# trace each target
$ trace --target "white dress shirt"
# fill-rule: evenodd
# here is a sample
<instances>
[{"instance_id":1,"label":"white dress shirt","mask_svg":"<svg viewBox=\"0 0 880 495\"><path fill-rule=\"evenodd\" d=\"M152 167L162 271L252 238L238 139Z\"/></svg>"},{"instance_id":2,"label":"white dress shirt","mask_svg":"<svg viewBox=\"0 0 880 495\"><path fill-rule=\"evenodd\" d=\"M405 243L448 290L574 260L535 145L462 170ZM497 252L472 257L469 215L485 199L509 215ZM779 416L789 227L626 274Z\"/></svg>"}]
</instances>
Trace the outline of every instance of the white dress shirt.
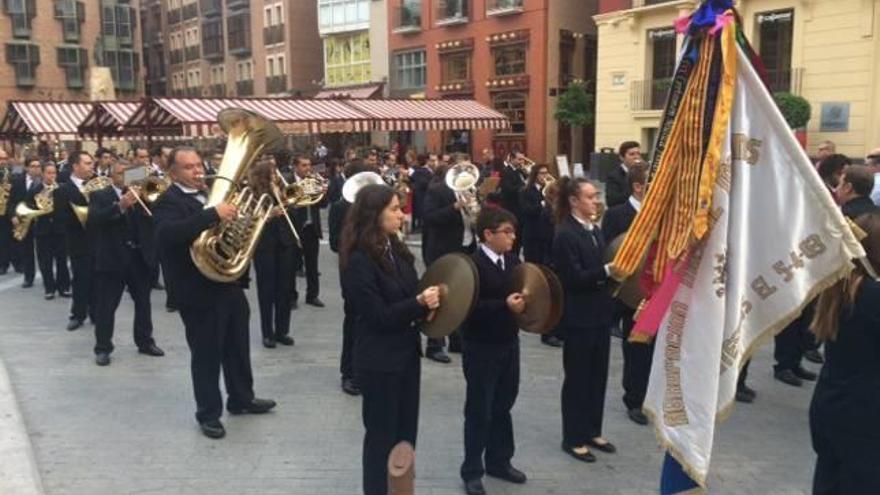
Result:
<instances>
[{"instance_id":1,"label":"white dress shirt","mask_svg":"<svg viewBox=\"0 0 880 495\"><path fill-rule=\"evenodd\" d=\"M496 253L490 248L485 244L480 243L480 247L485 254L489 257L493 264L498 265L499 259L501 262L500 268L503 270L506 268L503 256Z\"/></svg>"},{"instance_id":2,"label":"white dress shirt","mask_svg":"<svg viewBox=\"0 0 880 495\"><path fill-rule=\"evenodd\" d=\"M174 182L175 186L179 188L184 193L193 197L203 204L206 204L207 199L203 191L185 186L177 182Z\"/></svg>"}]
</instances>

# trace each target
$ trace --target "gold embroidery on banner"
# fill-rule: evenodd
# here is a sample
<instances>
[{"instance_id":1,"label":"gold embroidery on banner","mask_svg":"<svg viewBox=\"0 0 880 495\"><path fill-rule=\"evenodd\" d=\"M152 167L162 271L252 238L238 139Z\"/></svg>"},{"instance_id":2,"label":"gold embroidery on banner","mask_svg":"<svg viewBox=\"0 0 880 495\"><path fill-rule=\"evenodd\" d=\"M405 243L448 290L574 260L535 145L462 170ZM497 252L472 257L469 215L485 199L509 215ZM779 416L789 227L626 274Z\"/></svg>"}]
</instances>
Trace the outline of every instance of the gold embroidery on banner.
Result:
<instances>
[{"instance_id":1,"label":"gold embroidery on banner","mask_svg":"<svg viewBox=\"0 0 880 495\"><path fill-rule=\"evenodd\" d=\"M731 186L731 175L732 171L731 166L731 158L728 154L720 164L716 181L717 186L727 193L729 194Z\"/></svg>"},{"instance_id":2,"label":"gold embroidery on banner","mask_svg":"<svg viewBox=\"0 0 880 495\"><path fill-rule=\"evenodd\" d=\"M726 291L726 286L728 271L728 264L727 253L725 249L725 252L715 254L715 265L713 266L714 276L712 282L715 286L715 293L718 298L723 297Z\"/></svg>"},{"instance_id":3,"label":"gold embroidery on banner","mask_svg":"<svg viewBox=\"0 0 880 495\"><path fill-rule=\"evenodd\" d=\"M689 423L683 395L681 380L681 371L678 363L681 359L681 353L682 335L686 320L688 309L688 305L674 300L670 306L670 316L666 336L665 360L664 365L666 377L666 387L663 405L663 418L666 425L671 427L684 425Z\"/></svg>"},{"instance_id":4,"label":"gold embroidery on banner","mask_svg":"<svg viewBox=\"0 0 880 495\"><path fill-rule=\"evenodd\" d=\"M762 144L761 140L750 138L744 134L738 133L732 134L732 157L734 161L743 161L753 166L757 164L761 156L760 152L760 148Z\"/></svg>"}]
</instances>

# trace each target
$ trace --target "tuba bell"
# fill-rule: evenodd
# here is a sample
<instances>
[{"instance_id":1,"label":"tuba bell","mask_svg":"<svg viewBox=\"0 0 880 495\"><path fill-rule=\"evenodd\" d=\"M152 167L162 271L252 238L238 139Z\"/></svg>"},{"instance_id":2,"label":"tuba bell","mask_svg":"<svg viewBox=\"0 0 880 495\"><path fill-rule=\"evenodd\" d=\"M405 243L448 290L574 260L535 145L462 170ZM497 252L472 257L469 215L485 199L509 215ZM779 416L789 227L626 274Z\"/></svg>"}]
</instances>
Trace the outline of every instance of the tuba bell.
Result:
<instances>
[{"instance_id":1,"label":"tuba bell","mask_svg":"<svg viewBox=\"0 0 880 495\"><path fill-rule=\"evenodd\" d=\"M377 173L370 171L364 171L353 175L344 182L342 190L342 196L347 202L352 204L354 203L358 192L364 187L368 185L382 185L386 184L383 178Z\"/></svg>"},{"instance_id":2,"label":"tuba bell","mask_svg":"<svg viewBox=\"0 0 880 495\"><path fill-rule=\"evenodd\" d=\"M461 162L451 167L447 172L445 176L445 182L448 187L454 191L457 201L463 201L465 205L464 210L471 225L475 224L480 211L480 205L476 188L480 175L479 170L476 166L469 162Z\"/></svg>"},{"instance_id":3,"label":"tuba bell","mask_svg":"<svg viewBox=\"0 0 880 495\"><path fill-rule=\"evenodd\" d=\"M50 214L54 211L54 200L52 195L54 191L58 187L57 183L50 186L44 186L44 189L34 196L34 201L37 209L30 208L25 202L20 202L16 207L15 214L19 221L18 225L13 230L13 236L15 240L21 241L26 237L33 222L38 217Z\"/></svg>"},{"instance_id":4,"label":"tuba bell","mask_svg":"<svg viewBox=\"0 0 880 495\"><path fill-rule=\"evenodd\" d=\"M109 177L103 176L96 176L84 184L81 192L88 203L91 194L95 192L106 188L112 185L112 181ZM73 203L70 203L73 212L83 228L86 226L88 215L88 205L77 205Z\"/></svg>"},{"instance_id":5,"label":"tuba bell","mask_svg":"<svg viewBox=\"0 0 880 495\"><path fill-rule=\"evenodd\" d=\"M265 224L272 214L275 202L267 192L258 196L250 187L242 185L247 173L260 156L274 149L282 141L282 134L276 125L259 114L238 108L227 108L218 115L219 124L227 135L227 143L221 164L212 185L205 206L206 210L225 202L236 206L238 210L237 217L231 221L222 221L215 226L202 232L190 247L190 255L195 265L205 277L217 282L229 282L239 279L247 270Z\"/></svg>"}]
</instances>

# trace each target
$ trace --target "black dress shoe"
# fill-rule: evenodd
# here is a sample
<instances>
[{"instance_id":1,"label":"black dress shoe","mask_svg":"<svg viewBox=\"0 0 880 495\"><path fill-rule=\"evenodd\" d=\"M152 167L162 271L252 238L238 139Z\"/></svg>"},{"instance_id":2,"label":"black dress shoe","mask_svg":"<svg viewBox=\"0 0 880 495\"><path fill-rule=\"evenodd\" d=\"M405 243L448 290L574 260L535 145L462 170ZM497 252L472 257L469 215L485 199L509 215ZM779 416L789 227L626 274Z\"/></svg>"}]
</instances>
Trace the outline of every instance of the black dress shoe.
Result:
<instances>
[{"instance_id":1,"label":"black dress shoe","mask_svg":"<svg viewBox=\"0 0 880 495\"><path fill-rule=\"evenodd\" d=\"M632 408L627 411L627 414L630 420L640 425L648 425L648 419L647 417L640 408Z\"/></svg>"},{"instance_id":2,"label":"black dress shoe","mask_svg":"<svg viewBox=\"0 0 880 495\"><path fill-rule=\"evenodd\" d=\"M485 495L486 493L482 483L481 479L473 479L475 480L465 481L464 483L465 493L468 495Z\"/></svg>"},{"instance_id":3,"label":"black dress shoe","mask_svg":"<svg viewBox=\"0 0 880 495\"><path fill-rule=\"evenodd\" d=\"M74 318L70 319L66 327L67 331L73 331L83 326L83 320L73 319Z\"/></svg>"},{"instance_id":4,"label":"black dress shoe","mask_svg":"<svg viewBox=\"0 0 880 495\"><path fill-rule=\"evenodd\" d=\"M600 444L591 439L586 442L587 445L596 449L602 452L610 454L616 453L616 447L611 443L606 440L605 444Z\"/></svg>"},{"instance_id":5,"label":"black dress shoe","mask_svg":"<svg viewBox=\"0 0 880 495\"><path fill-rule=\"evenodd\" d=\"M95 361L98 366L106 366L110 364L110 357L109 353L105 353L103 352L101 353L97 353L96 356Z\"/></svg>"},{"instance_id":6,"label":"black dress shoe","mask_svg":"<svg viewBox=\"0 0 880 495\"><path fill-rule=\"evenodd\" d=\"M316 297L317 298L310 299L306 301L306 304L316 307L322 308L326 306L325 305L320 299Z\"/></svg>"},{"instance_id":7,"label":"black dress shoe","mask_svg":"<svg viewBox=\"0 0 880 495\"><path fill-rule=\"evenodd\" d=\"M355 380L350 378L343 378L341 386L342 390L347 394L353 396L357 396L361 394L361 391Z\"/></svg>"},{"instance_id":8,"label":"black dress shoe","mask_svg":"<svg viewBox=\"0 0 880 495\"><path fill-rule=\"evenodd\" d=\"M275 339L271 338L264 338L263 341L263 346L267 348L274 348L276 347L276 343Z\"/></svg>"},{"instance_id":9,"label":"black dress shoe","mask_svg":"<svg viewBox=\"0 0 880 495\"><path fill-rule=\"evenodd\" d=\"M48 293L44 294L44 299L47 300L52 300L55 298L55 294L53 293Z\"/></svg>"},{"instance_id":10,"label":"black dress shoe","mask_svg":"<svg viewBox=\"0 0 880 495\"><path fill-rule=\"evenodd\" d=\"M737 389L735 396L735 401L742 403L752 403L755 397L749 394L745 390Z\"/></svg>"},{"instance_id":11,"label":"black dress shoe","mask_svg":"<svg viewBox=\"0 0 880 495\"><path fill-rule=\"evenodd\" d=\"M506 468L496 469L487 469L487 475L516 484L524 484L527 480L527 476L522 472L511 466L507 466Z\"/></svg>"},{"instance_id":12,"label":"black dress shoe","mask_svg":"<svg viewBox=\"0 0 880 495\"><path fill-rule=\"evenodd\" d=\"M562 450L576 459L580 461L588 463L592 463L596 462L596 456L589 451L583 454L578 453L574 451L574 447L570 447L563 443L562 446Z\"/></svg>"},{"instance_id":13,"label":"black dress shoe","mask_svg":"<svg viewBox=\"0 0 880 495\"><path fill-rule=\"evenodd\" d=\"M427 358L436 362L446 364L451 363L451 358L441 349L433 351L429 351L425 354Z\"/></svg>"},{"instance_id":14,"label":"black dress shoe","mask_svg":"<svg viewBox=\"0 0 880 495\"><path fill-rule=\"evenodd\" d=\"M817 374L806 369L801 366L799 366L793 370L794 375L801 379L805 381L816 381L817 377Z\"/></svg>"},{"instance_id":15,"label":"black dress shoe","mask_svg":"<svg viewBox=\"0 0 880 495\"><path fill-rule=\"evenodd\" d=\"M33 281L26 281L22 284L22 288L29 288L33 287Z\"/></svg>"},{"instance_id":16,"label":"black dress shoe","mask_svg":"<svg viewBox=\"0 0 880 495\"><path fill-rule=\"evenodd\" d=\"M287 346L294 346L295 344L295 340L291 337L287 335L283 335L285 336L280 336L275 338L275 341L280 344Z\"/></svg>"},{"instance_id":17,"label":"black dress shoe","mask_svg":"<svg viewBox=\"0 0 880 495\"><path fill-rule=\"evenodd\" d=\"M72 296L70 291L61 290L59 293L60 297L65 298L71 298Z\"/></svg>"},{"instance_id":18,"label":"black dress shoe","mask_svg":"<svg viewBox=\"0 0 880 495\"><path fill-rule=\"evenodd\" d=\"M224 437L226 433L223 424L218 420L211 420L200 423L200 427L203 434L208 437L214 439L220 439Z\"/></svg>"},{"instance_id":19,"label":"black dress shoe","mask_svg":"<svg viewBox=\"0 0 880 495\"><path fill-rule=\"evenodd\" d=\"M276 402L272 400L255 398L251 402L243 405L227 405L227 410L232 414L243 414L247 413L252 414L261 414L266 413L276 406Z\"/></svg>"},{"instance_id":20,"label":"black dress shoe","mask_svg":"<svg viewBox=\"0 0 880 495\"><path fill-rule=\"evenodd\" d=\"M788 369L774 372L774 378L780 381L789 385L797 387L801 387L803 383L802 380L791 370Z\"/></svg>"},{"instance_id":21,"label":"black dress shoe","mask_svg":"<svg viewBox=\"0 0 880 495\"><path fill-rule=\"evenodd\" d=\"M746 385L743 384L737 388L737 397L741 394L750 398L750 400L746 401L740 401L743 402L747 402L749 403L754 401L757 396L757 392Z\"/></svg>"},{"instance_id":22,"label":"black dress shoe","mask_svg":"<svg viewBox=\"0 0 880 495\"><path fill-rule=\"evenodd\" d=\"M156 357L160 357L165 355L164 351L159 348L154 344L137 349L139 353L147 355Z\"/></svg>"},{"instance_id":23,"label":"black dress shoe","mask_svg":"<svg viewBox=\"0 0 880 495\"><path fill-rule=\"evenodd\" d=\"M562 347L563 343L556 336L550 335L545 335L541 337L541 342L545 345L557 348Z\"/></svg>"},{"instance_id":24,"label":"black dress shoe","mask_svg":"<svg viewBox=\"0 0 880 495\"><path fill-rule=\"evenodd\" d=\"M803 357L809 361L816 364L824 364L824 358L818 350L812 349L805 352L804 353Z\"/></svg>"}]
</instances>

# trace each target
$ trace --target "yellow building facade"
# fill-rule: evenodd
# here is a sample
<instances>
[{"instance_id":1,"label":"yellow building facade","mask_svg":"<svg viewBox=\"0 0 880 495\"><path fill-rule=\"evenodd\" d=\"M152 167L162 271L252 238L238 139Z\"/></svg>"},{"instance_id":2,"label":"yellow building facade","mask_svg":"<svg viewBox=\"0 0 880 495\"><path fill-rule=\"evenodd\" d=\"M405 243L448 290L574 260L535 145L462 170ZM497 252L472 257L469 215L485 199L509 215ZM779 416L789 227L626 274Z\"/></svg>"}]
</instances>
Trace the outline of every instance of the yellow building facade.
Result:
<instances>
[{"instance_id":1,"label":"yellow building facade","mask_svg":"<svg viewBox=\"0 0 880 495\"><path fill-rule=\"evenodd\" d=\"M807 128L808 150L812 155L820 141L829 140L837 144L837 151L853 158L863 158L868 150L880 146L880 0L739 0L737 7L743 19L745 33L767 66L771 89L799 94L808 100L812 108L812 116ZM696 9L700 2L688 0L662 2L655 0L634 0L630 3L611 0L606 3L610 8L594 16L598 29L596 148L615 148L624 140L638 140L646 150L651 147L656 134L674 60L683 39L672 31L673 20Z\"/></svg>"}]
</instances>

